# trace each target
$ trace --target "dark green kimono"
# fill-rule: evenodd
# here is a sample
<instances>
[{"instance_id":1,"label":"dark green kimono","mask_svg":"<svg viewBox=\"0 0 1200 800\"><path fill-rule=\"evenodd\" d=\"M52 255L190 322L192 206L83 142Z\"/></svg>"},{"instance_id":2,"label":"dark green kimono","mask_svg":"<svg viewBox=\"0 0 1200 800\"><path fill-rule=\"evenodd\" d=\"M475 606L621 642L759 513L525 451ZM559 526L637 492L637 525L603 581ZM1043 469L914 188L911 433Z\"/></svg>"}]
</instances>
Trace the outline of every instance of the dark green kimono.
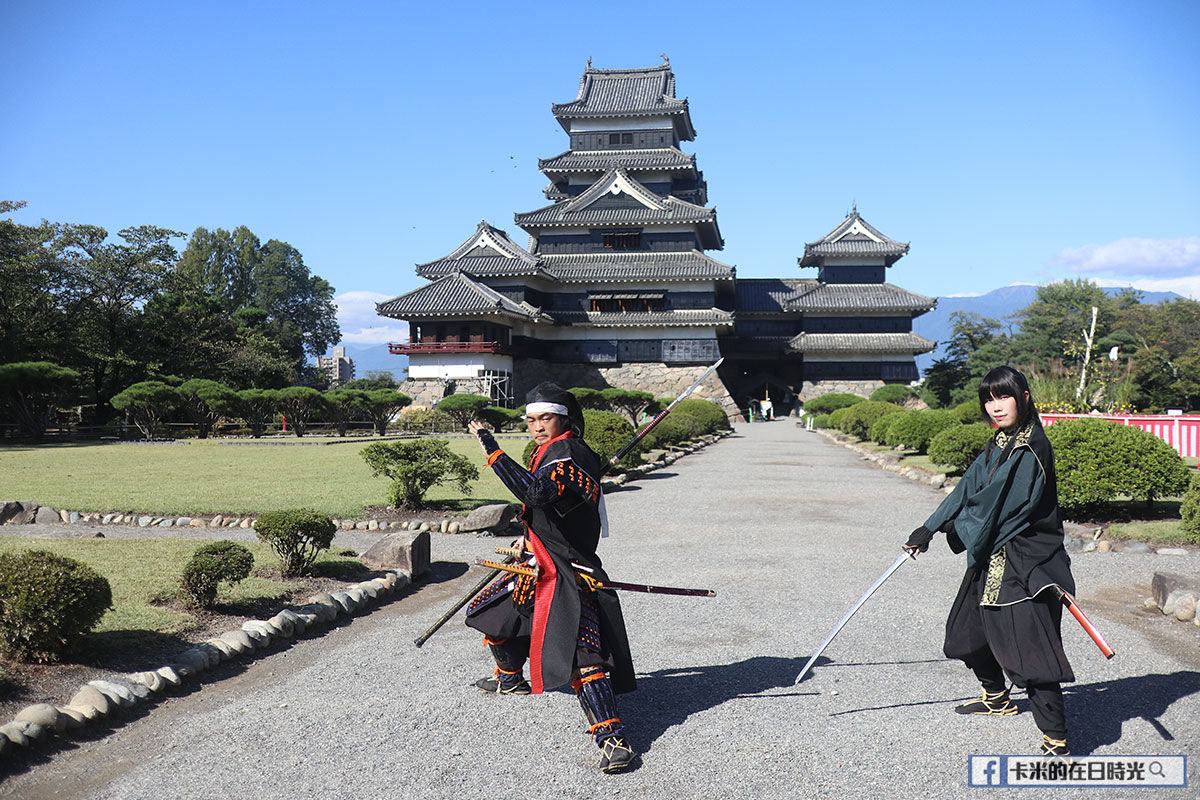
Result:
<instances>
[{"instance_id":1,"label":"dark green kimono","mask_svg":"<svg viewBox=\"0 0 1200 800\"><path fill-rule=\"evenodd\" d=\"M1011 436L1000 430L924 526L930 530L946 530L952 550L967 553L967 570L947 620L944 654L972 666L988 659L988 650L1018 687L1074 681L1074 675L1062 647L1060 628L1062 610L1060 591L1075 592L1059 511L1053 452L1039 421L1033 420Z\"/></svg>"}]
</instances>

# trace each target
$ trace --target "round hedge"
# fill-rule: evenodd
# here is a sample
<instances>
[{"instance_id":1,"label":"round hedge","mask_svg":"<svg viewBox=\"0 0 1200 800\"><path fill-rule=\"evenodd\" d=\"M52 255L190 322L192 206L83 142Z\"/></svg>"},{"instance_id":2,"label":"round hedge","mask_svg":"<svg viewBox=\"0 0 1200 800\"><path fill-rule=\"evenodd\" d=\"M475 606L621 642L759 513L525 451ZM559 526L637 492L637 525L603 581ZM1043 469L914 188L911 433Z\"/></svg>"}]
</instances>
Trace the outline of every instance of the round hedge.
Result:
<instances>
[{"instance_id":1,"label":"round hedge","mask_svg":"<svg viewBox=\"0 0 1200 800\"><path fill-rule=\"evenodd\" d=\"M887 433L888 444L895 446L900 445L906 448L916 450L920 453L926 452L933 437L943 430L951 426L960 424L950 412L942 410L904 411L889 427Z\"/></svg>"},{"instance_id":2,"label":"round hedge","mask_svg":"<svg viewBox=\"0 0 1200 800\"><path fill-rule=\"evenodd\" d=\"M973 423L962 425L953 425L942 430L931 439L928 449L928 455L934 463L963 472L985 449L995 430L992 426L985 423Z\"/></svg>"},{"instance_id":3,"label":"round hedge","mask_svg":"<svg viewBox=\"0 0 1200 800\"><path fill-rule=\"evenodd\" d=\"M846 412L841 422L840 429L844 432L862 439L867 438L871 427L879 418L905 410L902 407L889 402L875 401L864 401L846 408Z\"/></svg>"},{"instance_id":4,"label":"round hedge","mask_svg":"<svg viewBox=\"0 0 1200 800\"><path fill-rule=\"evenodd\" d=\"M829 427L841 430L845 420L849 413L849 407L843 407L834 411L829 414Z\"/></svg>"},{"instance_id":5,"label":"round hedge","mask_svg":"<svg viewBox=\"0 0 1200 800\"><path fill-rule=\"evenodd\" d=\"M851 393L832 393L813 398L804 402L803 407L808 414L820 414L829 413L864 401L866 398Z\"/></svg>"},{"instance_id":6,"label":"round hedge","mask_svg":"<svg viewBox=\"0 0 1200 800\"><path fill-rule=\"evenodd\" d=\"M966 424L988 421L982 416L979 404L976 400L970 400L962 403L954 407L951 412L959 422Z\"/></svg>"},{"instance_id":7,"label":"round hedge","mask_svg":"<svg viewBox=\"0 0 1200 800\"><path fill-rule=\"evenodd\" d=\"M893 422L900 417L894 413L881 416L873 422L868 432L869 439L880 444L886 444L888 431Z\"/></svg>"},{"instance_id":8,"label":"round hedge","mask_svg":"<svg viewBox=\"0 0 1200 800\"><path fill-rule=\"evenodd\" d=\"M1181 507L1182 528L1187 537L1188 541L1194 544L1200 544L1200 473L1193 473L1189 490L1185 494Z\"/></svg>"},{"instance_id":9,"label":"round hedge","mask_svg":"<svg viewBox=\"0 0 1200 800\"><path fill-rule=\"evenodd\" d=\"M210 608L214 603L220 582L237 583L249 576L254 560L251 551L239 543L229 540L221 540L206 544L197 549L183 571L180 582L185 604L199 608Z\"/></svg>"},{"instance_id":10,"label":"round hedge","mask_svg":"<svg viewBox=\"0 0 1200 800\"><path fill-rule=\"evenodd\" d=\"M82 636L92 629L112 605L112 593L108 580L82 562L42 550L30 550L19 553L0 553L0 655L17 660L44 662L57 661L77 646Z\"/></svg>"},{"instance_id":11,"label":"round hedge","mask_svg":"<svg viewBox=\"0 0 1200 800\"><path fill-rule=\"evenodd\" d=\"M280 558L283 577L292 577L302 574L315 560L320 551L330 547L337 528L328 516L312 510L297 509L265 512L256 519L253 526L259 539L270 545Z\"/></svg>"},{"instance_id":12,"label":"round hedge","mask_svg":"<svg viewBox=\"0 0 1200 800\"><path fill-rule=\"evenodd\" d=\"M1172 447L1147 431L1105 420L1093 419L1073 419L1061 421L1047 427L1046 432L1055 452L1060 507L1071 513L1086 512L1122 496L1149 502L1158 497L1182 495L1188 490L1190 474L1186 465Z\"/></svg>"},{"instance_id":13,"label":"round hedge","mask_svg":"<svg viewBox=\"0 0 1200 800\"><path fill-rule=\"evenodd\" d=\"M869 400L879 402L891 403L901 405L907 400L916 396L917 394L916 390L909 386L900 384L887 384L876 389L871 395Z\"/></svg>"},{"instance_id":14,"label":"round hedge","mask_svg":"<svg viewBox=\"0 0 1200 800\"><path fill-rule=\"evenodd\" d=\"M645 450L652 450L661 449L693 439L700 435L704 432L700 421L695 417L689 414L677 414L673 411L658 424L642 441Z\"/></svg>"},{"instance_id":15,"label":"round hedge","mask_svg":"<svg viewBox=\"0 0 1200 800\"><path fill-rule=\"evenodd\" d=\"M834 427L831 420L832 414L818 414L812 416L813 427L815 428L828 429Z\"/></svg>"},{"instance_id":16,"label":"round hedge","mask_svg":"<svg viewBox=\"0 0 1200 800\"><path fill-rule=\"evenodd\" d=\"M678 415L687 415L696 419L700 424L702 433L715 433L719 431L732 429L728 417L722 408L714 402L700 398L689 398L680 402L665 419L670 419Z\"/></svg>"}]
</instances>

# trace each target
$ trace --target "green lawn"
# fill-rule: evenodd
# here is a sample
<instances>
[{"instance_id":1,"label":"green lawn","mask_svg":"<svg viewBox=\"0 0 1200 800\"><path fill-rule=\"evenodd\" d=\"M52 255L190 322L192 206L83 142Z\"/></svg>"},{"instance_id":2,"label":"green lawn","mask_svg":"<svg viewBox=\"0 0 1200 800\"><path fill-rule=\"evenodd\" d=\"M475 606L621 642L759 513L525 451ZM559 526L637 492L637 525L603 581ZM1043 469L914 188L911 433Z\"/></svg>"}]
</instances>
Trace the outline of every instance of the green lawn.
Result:
<instances>
[{"instance_id":1,"label":"green lawn","mask_svg":"<svg viewBox=\"0 0 1200 800\"><path fill-rule=\"evenodd\" d=\"M183 568L197 548L207 541L191 539L49 539L0 536L0 552L16 552L32 549L45 550L86 563L109 581L113 594L113 608L106 613L95 630L100 641L127 643L147 632L169 635L184 633L196 626L197 619L190 613L162 605L174 597ZM250 577L235 585L222 584L217 598L218 610L227 614L248 616L261 607L275 608L289 600L300 584L264 577L263 573L278 574L278 558L266 544L254 541L243 542L255 556L255 568ZM372 574L361 562L324 551L313 566L314 575L350 580L365 580Z\"/></svg>"},{"instance_id":2,"label":"green lawn","mask_svg":"<svg viewBox=\"0 0 1200 800\"><path fill-rule=\"evenodd\" d=\"M382 477L374 477L359 453L372 439L358 438L346 442L326 445L298 444L222 444L220 440L184 440L175 444L93 443L0 446L0 499L20 499L67 510L138 512L177 515L228 514L257 514L271 510L305 507L336 517L362 518L364 505L383 505L388 481ZM480 466L480 477L467 499L449 487L434 487L426 497L430 502L462 501L465 508L488 502L509 502L512 498L490 469L485 468L481 451L473 437L449 438L450 447ZM528 437L500 437L500 443L518 459ZM308 436L296 442L322 441Z\"/></svg>"},{"instance_id":3,"label":"green lawn","mask_svg":"<svg viewBox=\"0 0 1200 800\"><path fill-rule=\"evenodd\" d=\"M1198 544L1183 528L1181 520L1153 520L1114 524L1106 530L1105 537L1116 540L1133 540L1142 541L1152 545Z\"/></svg>"}]
</instances>

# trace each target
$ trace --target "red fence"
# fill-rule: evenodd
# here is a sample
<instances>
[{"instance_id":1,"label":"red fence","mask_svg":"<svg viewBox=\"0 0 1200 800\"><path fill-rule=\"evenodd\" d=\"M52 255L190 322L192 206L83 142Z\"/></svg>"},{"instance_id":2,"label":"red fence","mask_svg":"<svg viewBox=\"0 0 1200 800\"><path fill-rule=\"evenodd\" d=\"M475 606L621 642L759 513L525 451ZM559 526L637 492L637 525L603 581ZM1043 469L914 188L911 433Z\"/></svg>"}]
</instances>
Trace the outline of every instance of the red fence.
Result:
<instances>
[{"instance_id":1,"label":"red fence","mask_svg":"<svg viewBox=\"0 0 1200 800\"><path fill-rule=\"evenodd\" d=\"M1042 413L1041 418L1044 424L1048 426L1060 420L1069 419L1103 419L1140 428L1153 434L1173 447L1181 456L1200 459L1200 415L1094 415Z\"/></svg>"}]
</instances>

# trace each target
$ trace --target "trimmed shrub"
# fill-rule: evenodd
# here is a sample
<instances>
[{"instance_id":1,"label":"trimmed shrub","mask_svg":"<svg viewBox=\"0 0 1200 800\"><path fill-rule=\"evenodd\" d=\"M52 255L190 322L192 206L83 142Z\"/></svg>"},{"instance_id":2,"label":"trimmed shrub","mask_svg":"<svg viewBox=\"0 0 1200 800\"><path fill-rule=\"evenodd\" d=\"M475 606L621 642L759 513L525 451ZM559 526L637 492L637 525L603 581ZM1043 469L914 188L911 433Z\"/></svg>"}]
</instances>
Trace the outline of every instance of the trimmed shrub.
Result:
<instances>
[{"instance_id":1,"label":"trimmed shrub","mask_svg":"<svg viewBox=\"0 0 1200 800\"><path fill-rule=\"evenodd\" d=\"M400 420L400 429L406 432L412 432L425 433L457 431L458 427L456 422L450 415L435 409L416 409L407 413L402 414Z\"/></svg>"},{"instance_id":2,"label":"trimmed shrub","mask_svg":"<svg viewBox=\"0 0 1200 800\"><path fill-rule=\"evenodd\" d=\"M512 409L492 406L482 409L478 414L478 419L495 431L500 431L510 428L518 427L523 422L524 414Z\"/></svg>"},{"instance_id":3,"label":"trimmed shrub","mask_svg":"<svg viewBox=\"0 0 1200 800\"><path fill-rule=\"evenodd\" d=\"M848 407L840 427L843 432L861 439L867 438L871 426L881 417L905 410L900 406L889 402L871 401L864 401Z\"/></svg>"},{"instance_id":4,"label":"trimmed shrub","mask_svg":"<svg viewBox=\"0 0 1200 800\"><path fill-rule=\"evenodd\" d=\"M938 433L931 439L928 449L928 455L934 463L963 472L985 449L995 430L991 425L984 423L973 423L948 427Z\"/></svg>"},{"instance_id":5,"label":"trimmed shrub","mask_svg":"<svg viewBox=\"0 0 1200 800\"><path fill-rule=\"evenodd\" d=\"M487 397L475 394L462 393L447 396L438 401L437 410L451 416L460 428L466 428L469 422L478 417L480 412L491 405L491 400Z\"/></svg>"},{"instance_id":6,"label":"trimmed shrub","mask_svg":"<svg viewBox=\"0 0 1200 800\"><path fill-rule=\"evenodd\" d=\"M30 550L22 552L0 554L0 654L16 660L44 662L57 661L76 647L83 636L95 626L112 605L111 588L107 579L82 562L41 550Z\"/></svg>"},{"instance_id":7,"label":"trimmed shrub","mask_svg":"<svg viewBox=\"0 0 1200 800\"><path fill-rule=\"evenodd\" d=\"M916 390L909 386L898 384L887 384L876 389L871 395L869 401L892 403L898 405L902 405L908 400L917 396Z\"/></svg>"},{"instance_id":8,"label":"trimmed shrub","mask_svg":"<svg viewBox=\"0 0 1200 800\"><path fill-rule=\"evenodd\" d=\"M888 432L892 423L899 418L897 414L886 414L874 421L868 431L868 438L880 444L886 444Z\"/></svg>"},{"instance_id":9,"label":"trimmed shrub","mask_svg":"<svg viewBox=\"0 0 1200 800\"><path fill-rule=\"evenodd\" d=\"M849 407L842 407L830 413L829 427L836 429L841 430L845 420L849 412Z\"/></svg>"},{"instance_id":10,"label":"trimmed shrub","mask_svg":"<svg viewBox=\"0 0 1200 800\"><path fill-rule=\"evenodd\" d=\"M1183 499L1181 507L1182 528L1189 542L1195 544L1200 544L1200 473L1193 473L1190 487Z\"/></svg>"},{"instance_id":11,"label":"trimmed shrub","mask_svg":"<svg viewBox=\"0 0 1200 800\"><path fill-rule=\"evenodd\" d=\"M818 414L831 413L836 410L850 406L868 399L849 393L831 393L807 400L802 406L806 412L812 414Z\"/></svg>"},{"instance_id":12,"label":"trimmed shrub","mask_svg":"<svg viewBox=\"0 0 1200 800\"><path fill-rule=\"evenodd\" d=\"M669 419L681 414L692 417L699 423L702 433L714 433L725 430L730 430L731 426L727 414L717 403L701 398L689 398L680 402L665 419Z\"/></svg>"},{"instance_id":13,"label":"trimmed shrub","mask_svg":"<svg viewBox=\"0 0 1200 800\"><path fill-rule=\"evenodd\" d=\"M258 538L269 545L279 557L281 562L281 571L284 577L292 577L304 574L315 560L320 551L330 547L337 527L328 516L307 509L295 509L265 512L256 519L254 527ZM383 443L370 446L379 447Z\"/></svg>"},{"instance_id":14,"label":"trimmed shrub","mask_svg":"<svg viewBox=\"0 0 1200 800\"><path fill-rule=\"evenodd\" d=\"M982 415L980 409L978 401L974 400L970 400L962 403L954 407L951 412L958 421L967 424L982 422L990 424Z\"/></svg>"},{"instance_id":15,"label":"trimmed shrub","mask_svg":"<svg viewBox=\"0 0 1200 800\"><path fill-rule=\"evenodd\" d=\"M899 445L925 454L933 437L943 430L951 426L960 424L949 411L939 410L922 410L920 411L907 411L888 427L887 437L889 445Z\"/></svg>"},{"instance_id":16,"label":"trimmed shrub","mask_svg":"<svg viewBox=\"0 0 1200 800\"><path fill-rule=\"evenodd\" d=\"M450 450L447 441L440 439L420 439L408 441L375 443L364 448L360 453L375 475L384 475L393 481L387 492L387 504L397 508L415 509L423 506L425 493L434 486L449 483L465 495L470 493L470 483L479 477L478 469L469 459Z\"/></svg>"},{"instance_id":17,"label":"trimmed shrub","mask_svg":"<svg viewBox=\"0 0 1200 800\"><path fill-rule=\"evenodd\" d=\"M812 420L814 428L828 429L833 427L831 419L832 414L817 414L819 415L814 415Z\"/></svg>"},{"instance_id":18,"label":"trimmed shrub","mask_svg":"<svg viewBox=\"0 0 1200 800\"><path fill-rule=\"evenodd\" d=\"M180 583L185 605L196 608L212 608L220 582L238 583L249 575L254 563L253 555L245 546L230 540L221 540L206 544L197 549L183 570Z\"/></svg>"},{"instance_id":19,"label":"trimmed shrub","mask_svg":"<svg viewBox=\"0 0 1200 800\"><path fill-rule=\"evenodd\" d=\"M698 436L703 432L700 421L695 417L689 414L678 414L674 411L666 417L644 438L642 443L645 450L652 450L661 449L687 441Z\"/></svg>"},{"instance_id":20,"label":"trimmed shrub","mask_svg":"<svg viewBox=\"0 0 1200 800\"><path fill-rule=\"evenodd\" d=\"M1149 503L1159 497L1181 495L1187 491L1190 474L1181 457L1168 445L1149 432L1105 420L1089 419L1062 420L1048 427L1046 432L1055 452L1060 507L1071 513L1088 512L1122 495Z\"/></svg>"}]
</instances>

